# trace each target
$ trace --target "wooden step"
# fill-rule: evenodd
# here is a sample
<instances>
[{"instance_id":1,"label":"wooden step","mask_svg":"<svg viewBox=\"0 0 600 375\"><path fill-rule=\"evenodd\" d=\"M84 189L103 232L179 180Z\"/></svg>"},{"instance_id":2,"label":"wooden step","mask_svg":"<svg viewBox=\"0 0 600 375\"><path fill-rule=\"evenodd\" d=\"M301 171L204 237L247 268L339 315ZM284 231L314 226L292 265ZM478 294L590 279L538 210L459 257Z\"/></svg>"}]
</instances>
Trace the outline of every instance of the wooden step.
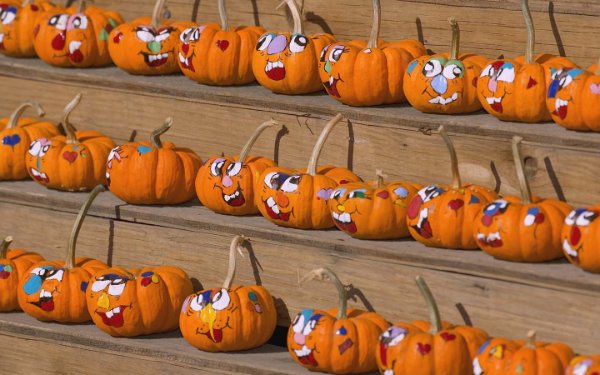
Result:
<instances>
[{"instance_id":1,"label":"wooden step","mask_svg":"<svg viewBox=\"0 0 600 375\"><path fill-rule=\"evenodd\" d=\"M517 264L495 260L482 252L454 251L427 248L413 241L363 241L352 239L338 231L308 231L280 228L259 217L231 217L215 214L195 202L175 207L142 207L129 205L104 192L95 202L81 232L78 248L81 255L90 256L128 267L143 265L173 264L181 267L206 288L220 285L226 272L229 242L234 234L244 234L253 240L254 263L244 259L238 267L237 282L244 284L255 283L258 277L277 299L279 325L286 326L300 309L308 307L330 308L335 306L337 295L333 286L324 282L314 282L298 286L299 276L316 267L329 266L336 270L344 283L351 285L352 305L375 309L391 321L408 321L426 317L426 308L414 284L414 277L419 274L426 278L439 301L443 315L448 321L461 322L463 318L455 305L462 304L473 322L497 336L521 337L530 329L537 329L540 339L565 341L581 352L588 352L599 346L596 321L600 310L600 278L575 268L563 260L546 264ZM0 211L5 219L0 222L0 232L15 236L15 245L38 251L48 258L62 257L75 215L86 195L48 190L32 182L2 182L0 186ZM263 265L259 273L252 263Z\"/></svg>"}]
</instances>

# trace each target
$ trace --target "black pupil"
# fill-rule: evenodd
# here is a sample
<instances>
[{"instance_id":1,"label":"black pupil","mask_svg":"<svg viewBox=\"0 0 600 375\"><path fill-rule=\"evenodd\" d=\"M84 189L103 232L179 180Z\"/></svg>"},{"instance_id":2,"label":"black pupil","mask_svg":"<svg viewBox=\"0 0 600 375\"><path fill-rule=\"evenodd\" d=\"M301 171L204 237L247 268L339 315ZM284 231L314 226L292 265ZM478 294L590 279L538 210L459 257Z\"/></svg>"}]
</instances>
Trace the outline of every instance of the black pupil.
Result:
<instances>
[{"instance_id":1,"label":"black pupil","mask_svg":"<svg viewBox=\"0 0 600 375\"><path fill-rule=\"evenodd\" d=\"M261 38L258 43L257 46L257 50L260 50L266 42L268 38L266 35L265 37Z\"/></svg>"},{"instance_id":2,"label":"black pupil","mask_svg":"<svg viewBox=\"0 0 600 375\"><path fill-rule=\"evenodd\" d=\"M294 42L299 45L302 46L306 46L307 42L307 39L305 37L301 36L297 36L294 38Z\"/></svg>"}]
</instances>

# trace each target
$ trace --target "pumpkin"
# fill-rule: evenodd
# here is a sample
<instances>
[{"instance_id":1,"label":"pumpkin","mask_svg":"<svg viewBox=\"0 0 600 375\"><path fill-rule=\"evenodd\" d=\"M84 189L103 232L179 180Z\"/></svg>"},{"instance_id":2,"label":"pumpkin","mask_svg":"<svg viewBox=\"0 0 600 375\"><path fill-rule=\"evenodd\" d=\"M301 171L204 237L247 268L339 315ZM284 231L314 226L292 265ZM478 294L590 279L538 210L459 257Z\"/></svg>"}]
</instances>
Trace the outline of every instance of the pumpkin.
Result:
<instances>
[{"instance_id":1,"label":"pumpkin","mask_svg":"<svg viewBox=\"0 0 600 375\"><path fill-rule=\"evenodd\" d=\"M181 32L187 28L193 26L193 22L166 22L161 20L161 13L165 6L166 0L157 0L151 17L142 17L120 25L111 31L108 40L108 50L111 58L115 65L131 74L146 75L161 75L179 72L177 49Z\"/></svg>"},{"instance_id":2,"label":"pumpkin","mask_svg":"<svg viewBox=\"0 0 600 375\"><path fill-rule=\"evenodd\" d=\"M114 267L99 271L91 277L86 293L87 307L94 323L98 328L112 336L119 336L130 337L171 331L177 329L178 323L179 311L186 297L193 292L192 282L188 276L181 268L173 266L158 266L127 270L121 267Z\"/></svg>"},{"instance_id":3,"label":"pumpkin","mask_svg":"<svg viewBox=\"0 0 600 375\"><path fill-rule=\"evenodd\" d=\"M261 214L268 220L280 226L291 227L301 229L321 229L335 227L327 202L333 190L340 184L359 181L358 177L348 169L330 166L317 168L318 159L325 141L335 125L342 119L342 115L338 113L325 127L316 143L306 170L271 167L264 170L260 176L256 186L256 204Z\"/></svg>"},{"instance_id":4,"label":"pumpkin","mask_svg":"<svg viewBox=\"0 0 600 375\"><path fill-rule=\"evenodd\" d=\"M249 156L250 150L262 132L266 129L279 124L271 119L259 126L247 142L238 156L214 156L209 158L198 171L195 184L197 196L202 204L214 212L230 215L246 215L259 213L255 196L254 186L259 180L260 174L266 169L277 165L273 160L263 157L257 157Z\"/></svg>"},{"instance_id":5,"label":"pumpkin","mask_svg":"<svg viewBox=\"0 0 600 375\"><path fill-rule=\"evenodd\" d=\"M564 375L589 375L600 374L600 355L594 355L592 356L579 356L572 359Z\"/></svg>"},{"instance_id":6,"label":"pumpkin","mask_svg":"<svg viewBox=\"0 0 600 375\"><path fill-rule=\"evenodd\" d=\"M380 0L373 0L373 20L371 34L369 40L355 40L345 43L337 43L328 45L322 50L319 60L319 74L322 82L328 94L335 99L345 104L356 106L371 106L383 104L399 103L406 100L403 88L404 75L409 63L414 59L426 53L425 47L419 42L414 40L406 40L391 42L379 40L381 12Z\"/></svg>"},{"instance_id":7,"label":"pumpkin","mask_svg":"<svg viewBox=\"0 0 600 375\"><path fill-rule=\"evenodd\" d=\"M19 310L18 297L17 298L18 285L28 269L35 263L41 262L45 259L37 253L27 252L21 249L8 249L14 238L8 236L0 244L0 312L5 312Z\"/></svg>"},{"instance_id":8,"label":"pumpkin","mask_svg":"<svg viewBox=\"0 0 600 375\"><path fill-rule=\"evenodd\" d=\"M0 150L0 180L19 180L28 178L28 173L25 161L29 146L32 140L42 137L51 137L59 134L59 130L53 123L29 118L21 118L24 111L30 108L35 109L39 117L43 117L45 113L41 105L36 102L26 102L19 106L8 119L0 119L0 137L1 141Z\"/></svg>"},{"instance_id":9,"label":"pumpkin","mask_svg":"<svg viewBox=\"0 0 600 375\"><path fill-rule=\"evenodd\" d=\"M167 118L163 126L157 129L151 134L150 142L131 142L115 148L110 152L107 163L106 180L111 192L119 198L131 204L177 204L186 202L194 198L194 179L202 162L200 158L190 149L176 147L172 142L162 143L160 136L170 129L173 122L173 118Z\"/></svg>"},{"instance_id":10,"label":"pumpkin","mask_svg":"<svg viewBox=\"0 0 600 375\"><path fill-rule=\"evenodd\" d=\"M69 121L69 116L79 103L83 95L79 94L65 107L62 122L67 136L57 135L51 138L38 138L31 143L25 160L25 164L32 179L44 186L53 189L69 191L88 191L96 186L105 182L105 162L111 150L115 145L110 138L96 131L77 131Z\"/></svg>"},{"instance_id":11,"label":"pumpkin","mask_svg":"<svg viewBox=\"0 0 600 375\"><path fill-rule=\"evenodd\" d=\"M530 331L526 340L514 341L502 338L496 338L488 341L480 348L477 356L473 361L473 375L515 375L519 374L538 375L563 375L569 363L575 356L571 348L562 343L552 343L548 344L535 341L536 331Z\"/></svg>"},{"instance_id":12,"label":"pumpkin","mask_svg":"<svg viewBox=\"0 0 600 375\"><path fill-rule=\"evenodd\" d=\"M500 259L521 262L543 262L561 258L562 254L561 234L562 224L572 207L567 203L552 199L541 199L532 196L530 187L525 172L525 168L521 151L522 138L514 137L512 142L514 159L521 189L522 198L514 197L506 197L490 203L483 208L475 220L474 238L481 249L488 254Z\"/></svg>"},{"instance_id":13,"label":"pumpkin","mask_svg":"<svg viewBox=\"0 0 600 375\"><path fill-rule=\"evenodd\" d=\"M182 72L189 78L202 84L222 86L244 85L253 82L255 78L252 69L252 55L256 44L260 36L266 30L258 26L241 26L230 28L225 5L225 0L218 0L218 7L222 25L212 24L199 25L186 29L181 35L177 48L179 65Z\"/></svg>"},{"instance_id":14,"label":"pumpkin","mask_svg":"<svg viewBox=\"0 0 600 375\"><path fill-rule=\"evenodd\" d=\"M13 5L4 3L0 5L0 52L5 55L15 57L31 57L36 56L35 50L33 44L33 38L36 18L44 12L50 11L54 9L55 5L47 1L41 0L24 0L18 5Z\"/></svg>"},{"instance_id":15,"label":"pumpkin","mask_svg":"<svg viewBox=\"0 0 600 375\"><path fill-rule=\"evenodd\" d=\"M476 83L479 76L487 61L485 57L473 54L459 54L460 35L459 26L455 19L449 19L452 29L452 48L450 53L437 54L432 56L421 56L411 62L408 66L404 76L403 89L408 101L412 106L420 111L427 113L454 114L474 112L482 108L477 95Z\"/></svg>"},{"instance_id":16,"label":"pumpkin","mask_svg":"<svg viewBox=\"0 0 600 375\"><path fill-rule=\"evenodd\" d=\"M117 26L123 22L122 17L116 12L95 7L85 7L86 0L78 0L78 6L43 13L37 20L34 32L34 47L38 57L48 64L59 67L74 67L81 68L107 66L112 62L108 50L109 33Z\"/></svg>"},{"instance_id":17,"label":"pumpkin","mask_svg":"<svg viewBox=\"0 0 600 375\"><path fill-rule=\"evenodd\" d=\"M345 184L334 189L328 203L335 225L341 230L355 238L364 239L395 239L409 236L406 218L408 203L422 186L416 184L403 182L393 182L385 185L382 171L377 170L377 182L360 183L360 182Z\"/></svg>"},{"instance_id":18,"label":"pumpkin","mask_svg":"<svg viewBox=\"0 0 600 375\"><path fill-rule=\"evenodd\" d=\"M90 315L87 310L85 293L88 282L93 274L109 267L99 260L81 257L75 259L77 239L84 219L93 201L98 194L106 189L101 185L97 185L90 193L80 210L76 220L68 243L66 261L42 261L31 266L19 281L18 292L18 302L21 309L30 316L42 321L55 321L63 323L82 323L90 320Z\"/></svg>"},{"instance_id":19,"label":"pumpkin","mask_svg":"<svg viewBox=\"0 0 600 375\"><path fill-rule=\"evenodd\" d=\"M275 93L292 95L312 93L323 90L317 69L320 51L327 45L335 42L334 36L326 33L311 35L304 34L300 12L295 0L284 0L291 12L293 19L293 32L274 32L270 31L262 35L258 41L252 59L252 69L259 84Z\"/></svg>"},{"instance_id":20,"label":"pumpkin","mask_svg":"<svg viewBox=\"0 0 600 375\"><path fill-rule=\"evenodd\" d=\"M236 252L243 256L242 245L247 239L241 236L235 236L230 245L229 268L223 287L203 290L188 296L183 304L179 320L179 326L183 336L191 345L203 351L216 352L226 352L252 349L263 345L270 339L276 327L277 319L277 312L273 298L266 288L258 285L244 286L232 286L236 268Z\"/></svg>"},{"instance_id":21,"label":"pumpkin","mask_svg":"<svg viewBox=\"0 0 600 375\"><path fill-rule=\"evenodd\" d=\"M479 99L484 109L500 120L533 123L550 120L551 116L546 107L546 92L550 82L550 69L560 69L564 67L574 67L574 63L565 58L546 54L534 56L535 38L535 30L528 4L528 0L521 0L523 14L526 22L527 32L527 42L525 55L514 59L503 59L490 62L482 71L477 83L477 90Z\"/></svg>"},{"instance_id":22,"label":"pumpkin","mask_svg":"<svg viewBox=\"0 0 600 375\"><path fill-rule=\"evenodd\" d=\"M377 344L377 338L389 325L385 319L376 313L347 308L347 297L345 287L334 272L327 268L319 268L306 275L301 282L314 278L328 279L337 287L339 298L339 307L327 311L309 308L299 311L288 330L287 341L288 350L295 361L309 370L338 374L358 374L377 370L374 348Z\"/></svg>"},{"instance_id":23,"label":"pumpkin","mask_svg":"<svg viewBox=\"0 0 600 375\"><path fill-rule=\"evenodd\" d=\"M421 189L410 201L407 213L409 231L413 238L427 246L454 249L477 249L477 243L473 237L475 222L475 218L482 208L492 201L497 198L497 193L485 187L471 184L462 184L458 167L458 161L453 144L444 127L440 125L438 132L445 142L451 157L452 172L453 180L450 186L434 184Z\"/></svg>"},{"instance_id":24,"label":"pumpkin","mask_svg":"<svg viewBox=\"0 0 600 375\"><path fill-rule=\"evenodd\" d=\"M381 374L408 375L465 375L471 373L471 365L479 347L490 338L481 328L466 326L455 326L446 322L442 322L437 304L431 292L423 278L417 276L416 281L420 291L427 304L431 322L416 321L411 324L399 323L392 326L381 335L376 353L377 365Z\"/></svg>"},{"instance_id":25,"label":"pumpkin","mask_svg":"<svg viewBox=\"0 0 600 375\"><path fill-rule=\"evenodd\" d=\"M600 231L598 227L600 214L600 204L586 208L579 208L572 211L565 217L561 232L561 237L564 256L574 265L581 268L586 271L600 273L600 260L597 255L600 251Z\"/></svg>"}]
</instances>

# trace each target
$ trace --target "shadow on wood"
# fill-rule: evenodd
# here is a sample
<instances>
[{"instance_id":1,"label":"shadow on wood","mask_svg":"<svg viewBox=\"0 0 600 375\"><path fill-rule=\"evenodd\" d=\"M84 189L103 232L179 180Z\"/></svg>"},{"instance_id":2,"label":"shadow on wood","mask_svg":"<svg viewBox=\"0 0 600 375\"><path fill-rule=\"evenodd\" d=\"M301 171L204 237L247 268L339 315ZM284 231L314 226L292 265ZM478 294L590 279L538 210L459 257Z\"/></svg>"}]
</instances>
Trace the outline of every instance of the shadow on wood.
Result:
<instances>
[{"instance_id":1,"label":"shadow on wood","mask_svg":"<svg viewBox=\"0 0 600 375\"><path fill-rule=\"evenodd\" d=\"M567 202L565 195L554 168L551 161L549 157L544 157L544 163L546 167L547 172L553 187L556 193L559 200L565 202Z\"/></svg>"},{"instance_id":2,"label":"shadow on wood","mask_svg":"<svg viewBox=\"0 0 600 375\"><path fill-rule=\"evenodd\" d=\"M457 303L455 306L459 312L466 326L473 327L473 325L472 320L466 309L462 303Z\"/></svg>"},{"instance_id":3,"label":"shadow on wood","mask_svg":"<svg viewBox=\"0 0 600 375\"><path fill-rule=\"evenodd\" d=\"M318 15L312 11L306 12L305 17L306 21L317 25L321 28L323 32L328 33L333 35L333 31L324 18Z\"/></svg>"},{"instance_id":4,"label":"shadow on wood","mask_svg":"<svg viewBox=\"0 0 600 375\"><path fill-rule=\"evenodd\" d=\"M279 164L279 155L281 140L285 135L290 134L288 129L284 124L279 131L277 133L274 144L274 155L273 159L275 163Z\"/></svg>"},{"instance_id":5,"label":"shadow on wood","mask_svg":"<svg viewBox=\"0 0 600 375\"><path fill-rule=\"evenodd\" d=\"M375 310L373 306L368 300L364 294L360 289L353 286L353 284L350 284L346 286L347 294L347 299L357 302L359 299L361 302L365 307L367 311L371 312L375 312Z\"/></svg>"},{"instance_id":6,"label":"shadow on wood","mask_svg":"<svg viewBox=\"0 0 600 375\"><path fill-rule=\"evenodd\" d=\"M548 7L548 11L552 32L556 42L558 48L559 56L566 57L566 54L563 42L559 32L558 27L555 16L554 7L554 2L550 0Z\"/></svg>"}]
</instances>

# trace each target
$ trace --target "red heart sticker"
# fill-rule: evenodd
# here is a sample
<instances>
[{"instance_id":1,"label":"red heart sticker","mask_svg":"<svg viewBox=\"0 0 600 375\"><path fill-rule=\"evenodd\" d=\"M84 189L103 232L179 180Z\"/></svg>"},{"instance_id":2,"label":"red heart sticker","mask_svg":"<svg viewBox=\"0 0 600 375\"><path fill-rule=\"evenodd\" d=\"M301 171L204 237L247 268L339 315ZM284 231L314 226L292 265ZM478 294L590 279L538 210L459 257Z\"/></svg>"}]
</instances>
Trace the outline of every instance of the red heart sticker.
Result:
<instances>
[{"instance_id":1,"label":"red heart sticker","mask_svg":"<svg viewBox=\"0 0 600 375\"><path fill-rule=\"evenodd\" d=\"M224 52L229 46L229 41L225 40L219 40L216 42L216 46Z\"/></svg>"},{"instance_id":2,"label":"red heart sticker","mask_svg":"<svg viewBox=\"0 0 600 375\"><path fill-rule=\"evenodd\" d=\"M440 335L444 341L452 341L456 339L456 335L446 332L444 332L440 334Z\"/></svg>"},{"instance_id":3,"label":"red heart sticker","mask_svg":"<svg viewBox=\"0 0 600 375\"><path fill-rule=\"evenodd\" d=\"M429 353L431 350L431 345L429 344L418 343L417 345L417 349L418 351L421 355L425 355Z\"/></svg>"},{"instance_id":4,"label":"red heart sticker","mask_svg":"<svg viewBox=\"0 0 600 375\"><path fill-rule=\"evenodd\" d=\"M76 152L69 151L65 151L62 156L66 160L70 163L72 163L77 159L78 155Z\"/></svg>"},{"instance_id":5,"label":"red heart sticker","mask_svg":"<svg viewBox=\"0 0 600 375\"><path fill-rule=\"evenodd\" d=\"M448 207L453 210L455 210L455 211L459 209L464 205L464 201L460 199L454 199L448 203Z\"/></svg>"},{"instance_id":6,"label":"red heart sticker","mask_svg":"<svg viewBox=\"0 0 600 375\"><path fill-rule=\"evenodd\" d=\"M388 198L389 196L389 192L387 191L382 191L378 193L377 192L377 197L384 199Z\"/></svg>"}]
</instances>

